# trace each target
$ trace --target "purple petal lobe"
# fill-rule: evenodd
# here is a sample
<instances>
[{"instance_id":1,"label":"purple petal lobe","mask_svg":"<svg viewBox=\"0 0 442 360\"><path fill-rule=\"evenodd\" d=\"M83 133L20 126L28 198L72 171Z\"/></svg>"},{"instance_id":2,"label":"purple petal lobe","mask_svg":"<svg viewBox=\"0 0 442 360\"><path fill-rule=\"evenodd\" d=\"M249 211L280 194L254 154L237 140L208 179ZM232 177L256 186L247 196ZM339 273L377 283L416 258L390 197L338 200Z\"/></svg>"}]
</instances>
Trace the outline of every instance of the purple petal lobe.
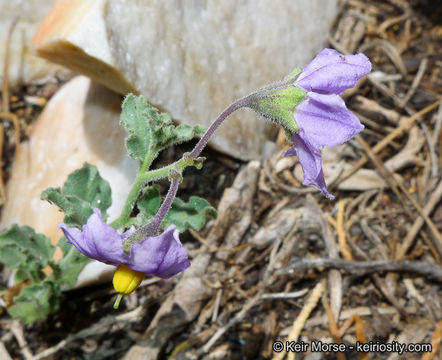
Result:
<instances>
[{"instance_id":1,"label":"purple petal lobe","mask_svg":"<svg viewBox=\"0 0 442 360\"><path fill-rule=\"evenodd\" d=\"M371 64L367 57L363 54L351 55L343 55L332 49L324 49L304 68L295 83L295 85L310 93L310 91L328 94L340 94L348 88L354 87L358 80L371 71Z\"/></svg>"},{"instance_id":2,"label":"purple petal lobe","mask_svg":"<svg viewBox=\"0 0 442 360\"><path fill-rule=\"evenodd\" d=\"M89 244L84 239L82 231L76 228L71 228L67 227L64 223L60 223L58 226L63 232L67 240L67 243L74 245L77 249L79 251L85 255L92 258L94 250L90 248Z\"/></svg>"},{"instance_id":3,"label":"purple petal lobe","mask_svg":"<svg viewBox=\"0 0 442 360\"><path fill-rule=\"evenodd\" d=\"M93 213L89 218L87 222L83 227L83 232L75 228L69 228L64 224L60 224L59 227L63 230L68 242L74 245L80 252L89 257L108 264L117 265L128 262L128 256L124 253L123 246L123 238L117 231L105 223L102 219L101 214L99 209L94 209Z\"/></svg>"},{"instance_id":4,"label":"purple petal lobe","mask_svg":"<svg viewBox=\"0 0 442 360\"><path fill-rule=\"evenodd\" d=\"M294 146L298 155L299 160L303 170L304 178L303 185L313 185L320 189L320 190L326 197L330 199L334 199L334 196L327 191L324 176L322 169L322 159L320 155L316 152L314 148L304 137L304 132L302 128L298 134L293 133Z\"/></svg>"},{"instance_id":5,"label":"purple petal lobe","mask_svg":"<svg viewBox=\"0 0 442 360\"><path fill-rule=\"evenodd\" d=\"M344 143L363 130L363 126L352 112L348 110L343 100L337 95L333 94L329 95L314 93L309 93L307 98L296 107L294 115L299 128L303 130L303 136L317 153L324 146L333 146Z\"/></svg>"},{"instance_id":6,"label":"purple petal lobe","mask_svg":"<svg viewBox=\"0 0 442 360\"><path fill-rule=\"evenodd\" d=\"M163 233L156 237L148 237L144 240L140 242L136 242L133 246L130 253L131 262L126 265L137 271L145 272L149 276L155 276L163 278L168 278L186 269L190 266L186 250L181 243L178 236L178 231L173 224Z\"/></svg>"}]
</instances>

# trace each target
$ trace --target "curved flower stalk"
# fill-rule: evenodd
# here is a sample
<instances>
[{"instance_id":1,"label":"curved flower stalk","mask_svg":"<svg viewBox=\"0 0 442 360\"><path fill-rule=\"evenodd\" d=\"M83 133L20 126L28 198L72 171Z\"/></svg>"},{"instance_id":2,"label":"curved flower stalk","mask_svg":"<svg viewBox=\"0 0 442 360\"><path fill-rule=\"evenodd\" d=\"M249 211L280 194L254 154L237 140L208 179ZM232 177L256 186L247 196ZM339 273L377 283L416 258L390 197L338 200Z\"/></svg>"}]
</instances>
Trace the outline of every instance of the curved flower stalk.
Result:
<instances>
[{"instance_id":1,"label":"curved flower stalk","mask_svg":"<svg viewBox=\"0 0 442 360\"><path fill-rule=\"evenodd\" d=\"M123 245L125 240L135 233L135 229L132 228L121 234L102 220L100 209L94 209L93 213L83 227L82 231L76 228L68 228L63 222L59 225L66 237L68 242L75 246L81 253L95 260L118 267L114 280L114 285L119 294L128 294L134 290L145 276L155 276L163 278L169 278L186 269L190 266L186 250L179 240L178 231L174 225L169 226L164 232L157 236L147 236L142 240L134 243L130 250L129 254L125 253Z\"/></svg>"},{"instance_id":2,"label":"curved flower stalk","mask_svg":"<svg viewBox=\"0 0 442 360\"><path fill-rule=\"evenodd\" d=\"M335 198L327 190L322 168L322 159L319 153L324 146L333 146L344 143L361 131L364 127L353 113L347 109L345 103L340 96L346 89L354 87L358 80L371 71L371 63L364 54L350 55L343 55L332 49L324 49L305 67L292 85L306 92L305 97L294 109L293 116L299 131L291 131L293 142L293 146L281 156L298 156L304 173L303 185L314 185L319 188L324 195L331 199Z\"/></svg>"}]
</instances>

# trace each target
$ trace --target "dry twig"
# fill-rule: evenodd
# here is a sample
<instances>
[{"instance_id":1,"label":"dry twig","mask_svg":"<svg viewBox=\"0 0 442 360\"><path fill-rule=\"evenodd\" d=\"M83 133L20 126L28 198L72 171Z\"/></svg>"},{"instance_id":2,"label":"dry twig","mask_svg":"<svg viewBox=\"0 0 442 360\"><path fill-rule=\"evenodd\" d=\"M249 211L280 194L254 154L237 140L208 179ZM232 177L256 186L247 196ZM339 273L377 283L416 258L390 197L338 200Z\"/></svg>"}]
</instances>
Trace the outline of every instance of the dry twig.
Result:
<instances>
[{"instance_id":1,"label":"dry twig","mask_svg":"<svg viewBox=\"0 0 442 360\"><path fill-rule=\"evenodd\" d=\"M320 270L322 268L327 269L331 268L344 270L349 272L354 275L362 275L377 272L389 271L394 272L406 272L413 273L442 283L442 266L420 261L396 260L368 261L347 261L339 259L321 258L300 258L292 260L286 267L279 269L276 273L279 275L284 275L302 272L312 269Z\"/></svg>"},{"instance_id":2,"label":"dry twig","mask_svg":"<svg viewBox=\"0 0 442 360\"><path fill-rule=\"evenodd\" d=\"M427 113L433 110L439 106L440 101L436 101L436 102L426 107L413 115L406 120L392 132L388 135L381 141L372 148L373 153L377 154L392 142L392 140L399 136L408 130L412 125L416 121ZM334 187L338 184L352 175L359 169L368 161L368 157L364 154L353 166L352 168L343 174L332 184L328 187Z\"/></svg>"},{"instance_id":3,"label":"dry twig","mask_svg":"<svg viewBox=\"0 0 442 360\"><path fill-rule=\"evenodd\" d=\"M291 330L288 336L287 341L295 341L297 340L302 329L311 312L315 308L321 297L324 289L322 282L318 282L314 289L312 291L304 306L294 322ZM272 360L280 360L284 358L285 353L281 352L274 356ZM295 353L288 353L288 360L295 360Z\"/></svg>"},{"instance_id":4,"label":"dry twig","mask_svg":"<svg viewBox=\"0 0 442 360\"><path fill-rule=\"evenodd\" d=\"M413 224L411 228L408 232L399 249L395 257L399 259L404 257L424 223L423 217L418 217ZM433 192L429 198L428 202L423 209L423 213L428 217L432 211L442 198L442 181L440 181L437 187Z\"/></svg>"},{"instance_id":5,"label":"dry twig","mask_svg":"<svg viewBox=\"0 0 442 360\"><path fill-rule=\"evenodd\" d=\"M400 194L396 188L397 187L401 190L403 195L409 200L418 212L429 228L435 237L434 242L432 238L428 244L435 254L439 262L442 262L442 236L439 232L437 228L429 217L424 211L419 204L409 193L402 183L398 181L378 158L374 152L360 135L355 136L359 142L363 147L369 157L384 176L385 180L390 183L393 191L401 198ZM406 211L410 211L407 206L403 200L402 202L403 206Z\"/></svg>"}]
</instances>

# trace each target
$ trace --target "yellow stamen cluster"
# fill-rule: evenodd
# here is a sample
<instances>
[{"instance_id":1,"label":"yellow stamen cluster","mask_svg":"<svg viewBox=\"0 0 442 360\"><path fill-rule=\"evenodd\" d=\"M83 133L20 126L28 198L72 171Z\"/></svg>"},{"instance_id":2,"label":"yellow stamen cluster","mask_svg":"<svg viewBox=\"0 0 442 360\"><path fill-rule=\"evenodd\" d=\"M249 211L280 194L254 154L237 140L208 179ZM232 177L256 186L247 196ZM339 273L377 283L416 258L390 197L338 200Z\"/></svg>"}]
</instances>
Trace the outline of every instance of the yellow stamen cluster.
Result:
<instances>
[{"instance_id":1,"label":"yellow stamen cluster","mask_svg":"<svg viewBox=\"0 0 442 360\"><path fill-rule=\"evenodd\" d=\"M113 284L115 289L119 294L115 302L114 307L116 310L118 307L121 299L123 295L129 294L135 290L139 285L146 275L145 273L136 271L126 266L127 265L120 264L114 274L113 280Z\"/></svg>"}]
</instances>

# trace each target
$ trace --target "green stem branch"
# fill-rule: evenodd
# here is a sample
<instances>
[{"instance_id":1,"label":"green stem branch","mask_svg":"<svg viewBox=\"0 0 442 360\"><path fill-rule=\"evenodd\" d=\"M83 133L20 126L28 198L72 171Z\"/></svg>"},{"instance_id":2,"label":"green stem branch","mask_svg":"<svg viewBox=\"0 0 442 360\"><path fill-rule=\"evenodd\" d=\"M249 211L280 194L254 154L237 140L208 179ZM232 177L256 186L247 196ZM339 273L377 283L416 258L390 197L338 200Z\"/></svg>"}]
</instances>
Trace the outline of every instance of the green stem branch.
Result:
<instances>
[{"instance_id":1,"label":"green stem branch","mask_svg":"<svg viewBox=\"0 0 442 360\"><path fill-rule=\"evenodd\" d=\"M237 100L224 110L214 121L190 153L186 154L179 160L165 167L151 171L147 171L157 153L152 153L147 156L140 169L128 196L120 216L109 225L115 228L119 228L123 227L128 223L130 215L142 190L149 183L164 178L168 177L170 171L173 170L182 175L183 170L188 166L197 166L201 165L202 159L197 158L214 132L228 116L238 109L248 106L253 101L259 97L259 93L254 93L246 97ZM173 201L175 194L166 197L167 201Z\"/></svg>"}]
</instances>

